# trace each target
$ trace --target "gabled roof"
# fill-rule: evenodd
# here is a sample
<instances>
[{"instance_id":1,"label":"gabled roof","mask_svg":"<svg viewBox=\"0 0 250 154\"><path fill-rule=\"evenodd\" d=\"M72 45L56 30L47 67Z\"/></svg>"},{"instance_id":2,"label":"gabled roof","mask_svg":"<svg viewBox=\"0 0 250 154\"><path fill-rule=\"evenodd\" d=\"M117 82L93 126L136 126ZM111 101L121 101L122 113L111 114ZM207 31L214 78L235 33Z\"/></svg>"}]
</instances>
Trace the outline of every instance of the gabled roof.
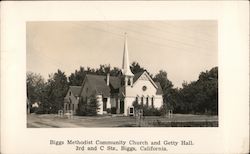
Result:
<instances>
[{"instance_id":1,"label":"gabled roof","mask_svg":"<svg viewBox=\"0 0 250 154\"><path fill-rule=\"evenodd\" d=\"M115 89L119 89L119 95L121 96L125 94L124 86L121 86L121 79L118 77L110 76L109 82L110 81L109 86L107 85L106 80L107 77L103 75L99 75L87 74L85 79L84 81L88 82L90 86L91 86L95 93L96 94L101 94L105 97L109 97L110 95L110 85L111 86ZM162 89L159 82L155 82L150 78L151 81L155 86L157 90L156 94L159 95L163 94ZM144 72L140 72L135 74L133 79L135 84L136 80L137 81ZM79 87L77 86L71 86L74 87ZM81 88L80 86L79 90ZM79 91L80 93L80 90Z\"/></svg>"},{"instance_id":2,"label":"gabled roof","mask_svg":"<svg viewBox=\"0 0 250 154\"><path fill-rule=\"evenodd\" d=\"M146 71L141 72L137 73L135 77L133 79L135 85L136 83L136 82L140 77L142 74L145 74L149 80L153 85L156 89L157 87L157 85L155 83Z\"/></svg>"},{"instance_id":3,"label":"gabled roof","mask_svg":"<svg viewBox=\"0 0 250 154\"><path fill-rule=\"evenodd\" d=\"M157 91L156 94L159 95L163 94L163 92L161 86L159 82L154 82L150 77L151 82L153 82L156 86ZM145 71L141 72L135 74L133 79L134 83L136 82Z\"/></svg>"},{"instance_id":4,"label":"gabled roof","mask_svg":"<svg viewBox=\"0 0 250 154\"><path fill-rule=\"evenodd\" d=\"M90 85L95 91L96 93L104 95L105 97L110 96L110 88L107 84L106 81L107 77L103 75L96 75L88 74L87 73L86 78ZM109 83L114 89L118 89L121 85L120 79L118 77L110 76L109 81L110 81Z\"/></svg>"},{"instance_id":5,"label":"gabled roof","mask_svg":"<svg viewBox=\"0 0 250 154\"><path fill-rule=\"evenodd\" d=\"M69 86L69 88L73 94L75 96L79 96L80 94L81 86Z\"/></svg>"},{"instance_id":6,"label":"gabled roof","mask_svg":"<svg viewBox=\"0 0 250 154\"><path fill-rule=\"evenodd\" d=\"M135 83L144 72L145 71L134 74L133 82Z\"/></svg>"},{"instance_id":7,"label":"gabled roof","mask_svg":"<svg viewBox=\"0 0 250 154\"><path fill-rule=\"evenodd\" d=\"M115 89L117 89L121 87L121 79L118 77L110 76L110 85Z\"/></svg>"}]
</instances>

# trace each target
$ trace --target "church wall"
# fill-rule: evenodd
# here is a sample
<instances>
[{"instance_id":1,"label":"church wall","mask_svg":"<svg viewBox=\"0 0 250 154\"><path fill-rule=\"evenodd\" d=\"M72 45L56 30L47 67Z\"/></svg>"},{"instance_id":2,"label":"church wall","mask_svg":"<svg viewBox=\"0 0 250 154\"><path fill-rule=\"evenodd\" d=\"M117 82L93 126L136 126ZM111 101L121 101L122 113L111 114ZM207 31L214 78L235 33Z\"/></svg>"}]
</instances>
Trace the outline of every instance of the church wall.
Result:
<instances>
[{"instance_id":1,"label":"church wall","mask_svg":"<svg viewBox=\"0 0 250 154\"><path fill-rule=\"evenodd\" d=\"M140 105L143 98L143 105L146 105L147 99L148 101L148 106L151 107L152 107L152 97L153 99L153 104L155 108L160 108L163 104L163 100L162 95L156 95L156 92L157 90L152 83L144 73L133 85L132 87L130 86L129 85L126 89L126 98L127 102L126 109L130 106L133 106L133 102L137 99L135 98L138 97L138 102ZM146 86L146 90L143 90L143 87Z\"/></svg>"},{"instance_id":2,"label":"church wall","mask_svg":"<svg viewBox=\"0 0 250 154\"><path fill-rule=\"evenodd\" d=\"M163 104L163 97L160 95L156 95L156 97L154 99L154 107L156 108L160 108Z\"/></svg>"},{"instance_id":3,"label":"church wall","mask_svg":"<svg viewBox=\"0 0 250 154\"><path fill-rule=\"evenodd\" d=\"M107 97L107 108L111 108L111 98L109 97Z\"/></svg>"}]
</instances>

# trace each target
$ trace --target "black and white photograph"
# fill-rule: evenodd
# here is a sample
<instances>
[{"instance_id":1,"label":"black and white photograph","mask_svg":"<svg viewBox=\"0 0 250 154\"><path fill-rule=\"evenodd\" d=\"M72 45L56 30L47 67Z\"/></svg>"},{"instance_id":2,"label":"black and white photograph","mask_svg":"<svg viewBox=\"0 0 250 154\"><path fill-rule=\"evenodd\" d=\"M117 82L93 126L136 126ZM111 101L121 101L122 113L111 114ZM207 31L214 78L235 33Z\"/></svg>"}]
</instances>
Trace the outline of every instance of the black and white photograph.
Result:
<instances>
[{"instance_id":1,"label":"black and white photograph","mask_svg":"<svg viewBox=\"0 0 250 154\"><path fill-rule=\"evenodd\" d=\"M0 106L0 153L9 154L71 154L75 153L112 154L140 154L144 153L153 154L180 154L237 153L242 154L249 153L249 18L249 2L245 1L59 1L1 1L0 10L1 47Z\"/></svg>"},{"instance_id":2,"label":"black and white photograph","mask_svg":"<svg viewBox=\"0 0 250 154\"><path fill-rule=\"evenodd\" d=\"M218 24L216 20L167 20L165 21L34 21L26 23L26 51L27 121L27 128L63 128L86 127L218 127L219 123L218 118Z\"/></svg>"}]
</instances>

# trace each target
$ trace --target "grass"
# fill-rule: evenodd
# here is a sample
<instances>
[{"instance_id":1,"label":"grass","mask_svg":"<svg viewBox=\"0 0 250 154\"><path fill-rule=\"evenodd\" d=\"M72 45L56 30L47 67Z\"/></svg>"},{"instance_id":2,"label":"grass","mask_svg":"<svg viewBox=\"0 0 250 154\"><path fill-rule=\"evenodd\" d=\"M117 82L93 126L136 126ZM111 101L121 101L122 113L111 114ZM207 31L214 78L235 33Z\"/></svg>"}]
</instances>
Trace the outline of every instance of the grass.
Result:
<instances>
[{"instance_id":1,"label":"grass","mask_svg":"<svg viewBox=\"0 0 250 154\"><path fill-rule=\"evenodd\" d=\"M218 116L199 115L183 114L174 114L172 118L159 116L148 116L144 117L140 120L134 117L116 116L74 116L71 118L65 117L60 117L54 114L43 114L39 115L35 114L27 115L27 127L30 128L66 128L89 127L218 127Z\"/></svg>"}]
</instances>

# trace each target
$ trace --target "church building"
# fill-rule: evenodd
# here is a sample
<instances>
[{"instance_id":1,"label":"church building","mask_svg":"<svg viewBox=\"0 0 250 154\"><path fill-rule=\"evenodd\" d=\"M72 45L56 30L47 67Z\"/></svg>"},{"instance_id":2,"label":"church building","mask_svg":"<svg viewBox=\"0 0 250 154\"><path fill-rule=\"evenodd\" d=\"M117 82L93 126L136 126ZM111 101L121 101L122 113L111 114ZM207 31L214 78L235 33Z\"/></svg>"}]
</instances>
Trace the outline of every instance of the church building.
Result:
<instances>
[{"instance_id":1,"label":"church building","mask_svg":"<svg viewBox=\"0 0 250 154\"><path fill-rule=\"evenodd\" d=\"M64 99L64 113L71 109L75 114L79 104L79 98L81 98L88 101L90 97L95 96L97 103L98 101L99 107L97 113L101 115L106 114L110 111L116 114L122 114L126 116L134 115L134 110L133 103L136 102L141 105L150 107L155 108L160 108L163 104L162 88L158 82L154 82L148 73L145 71L139 73L133 74L130 69L129 57L127 43L127 37L125 33L125 38L123 55L122 64L122 76L110 76L108 73L106 76L102 75L97 75L87 74L81 86L71 86L69 89L67 94Z\"/></svg>"}]
</instances>

